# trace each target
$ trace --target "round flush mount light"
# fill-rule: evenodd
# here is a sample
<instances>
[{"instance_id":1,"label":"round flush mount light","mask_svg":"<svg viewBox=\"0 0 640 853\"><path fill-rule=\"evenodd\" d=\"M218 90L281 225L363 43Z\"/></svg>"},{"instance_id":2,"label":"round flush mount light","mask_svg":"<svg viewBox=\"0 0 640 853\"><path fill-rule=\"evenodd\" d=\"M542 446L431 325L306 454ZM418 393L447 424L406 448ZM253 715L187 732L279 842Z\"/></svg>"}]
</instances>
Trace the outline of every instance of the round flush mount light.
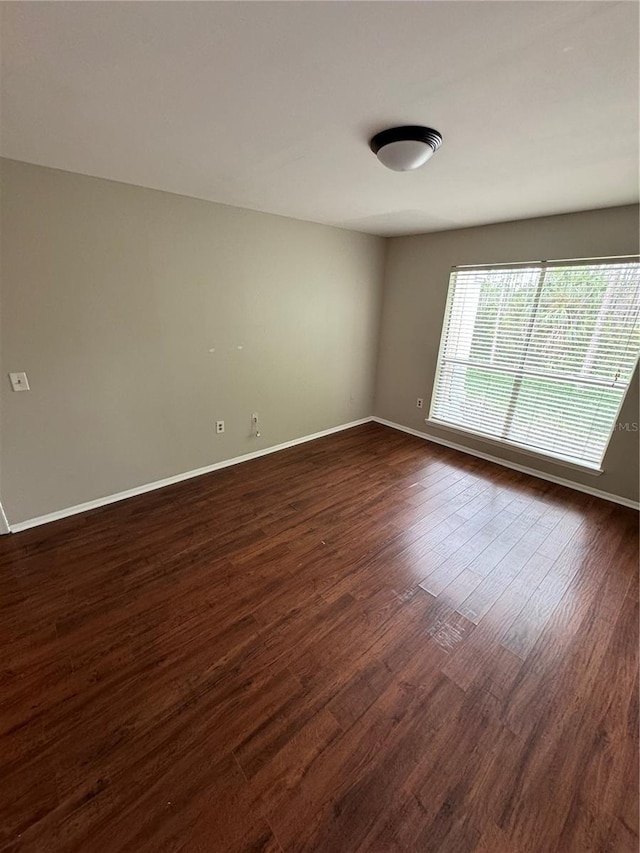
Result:
<instances>
[{"instance_id":1,"label":"round flush mount light","mask_svg":"<svg viewBox=\"0 0 640 853\"><path fill-rule=\"evenodd\" d=\"M442 144L442 135L437 131L431 128L420 126L403 126L388 129L377 133L370 141L370 147L373 152L386 167L395 171L408 171L416 169L425 164Z\"/></svg>"}]
</instances>

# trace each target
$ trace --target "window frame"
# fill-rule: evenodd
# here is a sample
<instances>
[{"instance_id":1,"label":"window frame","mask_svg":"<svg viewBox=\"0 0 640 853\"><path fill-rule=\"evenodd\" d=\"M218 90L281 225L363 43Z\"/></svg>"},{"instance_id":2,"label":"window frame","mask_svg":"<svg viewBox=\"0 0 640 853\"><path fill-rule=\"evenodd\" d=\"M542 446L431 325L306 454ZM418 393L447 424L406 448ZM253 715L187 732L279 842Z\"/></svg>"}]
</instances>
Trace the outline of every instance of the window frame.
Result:
<instances>
[{"instance_id":1,"label":"window frame","mask_svg":"<svg viewBox=\"0 0 640 853\"><path fill-rule=\"evenodd\" d=\"M438 386L444 364L452 361L443 357L447 340L445 333L450 315L455 287L451 280L453 274L465 270L483 271L529 269L533 266L540 268L543 278L547 269L557 267L580 266L602 266L607 264L636 263L640 262L640 255L627 255L599 258L560 259L509 263L456 265L450 268L447 296L442 322L438 353L431 394L429 412L425 422L428 426L448 431L499 447L510 449L542 461L546 461L597 476L604 472L603 464L619 419L620 414L640 360L640 352L636 355L631 372L631 378L622 395L605 444L600 464L568 458L552 451L537 449L506 438L475 430L439 419L433 413ZM517 378L517 372L504 368L498 371Z\"/></svg>"}]
</instances>

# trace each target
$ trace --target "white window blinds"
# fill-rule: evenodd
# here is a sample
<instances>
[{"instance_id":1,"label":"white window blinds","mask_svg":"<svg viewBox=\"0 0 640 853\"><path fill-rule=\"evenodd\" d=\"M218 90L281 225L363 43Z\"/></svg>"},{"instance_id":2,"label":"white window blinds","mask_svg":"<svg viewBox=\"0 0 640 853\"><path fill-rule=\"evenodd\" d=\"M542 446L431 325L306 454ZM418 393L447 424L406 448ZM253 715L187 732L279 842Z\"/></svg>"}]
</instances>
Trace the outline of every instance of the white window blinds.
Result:
<instances>
[{"instance_id":1,"label":"white window blinds","mask_svg":"<svg viewBox=\"0 0 640 853\"><path fill-rule=\"evenodd\" d=\"M565 460L599 469L636 364L640 347L640 262L634 259L569 262L553 262L497 267L457 267L452 273L429 419Z\"/></svg>"}]
</instances>

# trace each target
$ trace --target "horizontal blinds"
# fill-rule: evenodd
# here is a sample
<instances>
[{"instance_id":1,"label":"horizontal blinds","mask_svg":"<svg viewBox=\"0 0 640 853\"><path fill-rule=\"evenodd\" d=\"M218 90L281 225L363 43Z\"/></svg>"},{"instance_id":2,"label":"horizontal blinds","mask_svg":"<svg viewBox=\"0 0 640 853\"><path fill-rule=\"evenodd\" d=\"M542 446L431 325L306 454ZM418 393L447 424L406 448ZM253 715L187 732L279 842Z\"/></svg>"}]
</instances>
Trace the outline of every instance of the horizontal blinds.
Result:
<instances>
[{"instance_id":1,"label":"horizontal blinds","mask_svg":"<svg viewBox=\"0 0 640 853\"><path fill-rule=\"evenodd\" d=\"M600 465L640 351L640 262L623 259L614 261L600 261L460 268L452 272L434 394L430 418L566 459L592 465Z\"/></svg>"}]
</instances>

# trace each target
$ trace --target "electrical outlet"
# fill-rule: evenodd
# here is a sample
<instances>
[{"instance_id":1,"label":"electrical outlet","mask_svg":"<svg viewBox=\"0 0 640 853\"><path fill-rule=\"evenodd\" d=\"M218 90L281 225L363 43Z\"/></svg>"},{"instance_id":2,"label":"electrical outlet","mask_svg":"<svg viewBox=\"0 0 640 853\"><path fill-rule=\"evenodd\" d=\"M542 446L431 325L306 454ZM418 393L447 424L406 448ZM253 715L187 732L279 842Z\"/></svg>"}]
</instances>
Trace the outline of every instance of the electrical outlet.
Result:
<instances>
[{"instance_id":1,"label":"electrical outlet","mask_svg":"<svg viewBox=\"0 0 640 853\"><path fill-rule=\"evenodd\" d=\"M422 409L424 405L424 399L422 398L417 398L417 402L416 405L418 409Z\"/></svg>"},{"instance_id":2,"label":"electrical outlet","mask_svg":"<svg viewBox=\"0 0 640 853\"><path fill-rule=\"evenodd\" d=\"M251 416L252 429L252 433L255 438L260 438L261 435L259 427L259 417L257 412L253 412Z\"/></svg>"},{"instance_id":3,"label":"electrical outlet","mask_svg":"<svg viewBox=\"0 0 640 853\"><path fill-rule=\"evenodd\" d=\"M217 434L221 434L225 432L225 424L223 420L219 420L221 421L216 421L216 432Z\"/></svg>"}]
</instances>

